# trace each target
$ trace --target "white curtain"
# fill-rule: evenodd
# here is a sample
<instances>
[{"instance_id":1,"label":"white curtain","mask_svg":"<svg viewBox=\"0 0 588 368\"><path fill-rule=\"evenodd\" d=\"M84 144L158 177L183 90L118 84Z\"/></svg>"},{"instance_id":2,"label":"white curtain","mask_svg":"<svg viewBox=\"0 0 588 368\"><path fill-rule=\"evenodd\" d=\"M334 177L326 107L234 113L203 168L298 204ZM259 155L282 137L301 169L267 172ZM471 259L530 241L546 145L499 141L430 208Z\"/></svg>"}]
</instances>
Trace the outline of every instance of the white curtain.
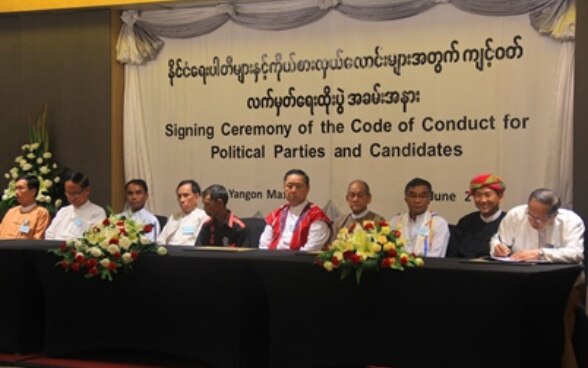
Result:
<instances>
[{"instance_id":1,"label":"white curtain","mask_svg":"<svg viewBox=\"0 0 588 368\"><path fill-rule=\"evenodd\" d=\"M120 32L117 47L117 59L126 65L126 75L124 125L125 175L127 179L141 177L151 184L152 173L145 137L145 127L138 85L137 70L144 63L155 58L164 45L160 37L175 38L197 37L213 31L229 20L247 27L265 30L282 30L297 27L319 20L329 11L338 11L351 18L368 21L388 21L416 15L437 5L450 2L443 0L292 0L238 4L240 3L140 12L131 10L125 11L122 17L124 22ZM573 103L574 40L575 26L575 0L513 0L508 2L492 0L454 0L449 4L465 11L490 16L504 16L528 13L531 25L539 32L567 44L563 49L559 70L556 113L553 119L547 166L545 170L545 183L560 193L563 202L569 207L572 203ZM157 207L152 201L151 206Z\"/></svg>"}]
</instances>

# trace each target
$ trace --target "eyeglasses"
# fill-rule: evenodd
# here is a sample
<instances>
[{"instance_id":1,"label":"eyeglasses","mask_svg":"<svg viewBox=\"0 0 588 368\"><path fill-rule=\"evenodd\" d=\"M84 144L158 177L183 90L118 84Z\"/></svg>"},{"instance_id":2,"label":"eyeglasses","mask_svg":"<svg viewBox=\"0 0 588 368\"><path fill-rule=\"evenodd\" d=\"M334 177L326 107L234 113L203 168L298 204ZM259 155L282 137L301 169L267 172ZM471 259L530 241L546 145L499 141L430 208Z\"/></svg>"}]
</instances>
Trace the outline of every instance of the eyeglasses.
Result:
<instances>
[{"instance_id":1,"label":"eyeglasses","mask_svg":"<svg viewBox=\"0 0 588 368\"><path fill-rule=\"evenodd\" d=\"M539 224L544 224L550 221L553 217L554 216L546 216L548 217L542 216L536 216L530 213L529 214L528 208L526 212L529 219L538 223Z\"/></svg>"},{"instance_id":2,"label":"eyeglasses","mask_svg":"<svg viewBox=\"0 0 588 368\"><path fill-rule=\"evenodd\" d=\"M82 194L86 189L83 189L79 191L65 191L65 195L68 197L76 197Z\"/></svg>"}]
</instances>

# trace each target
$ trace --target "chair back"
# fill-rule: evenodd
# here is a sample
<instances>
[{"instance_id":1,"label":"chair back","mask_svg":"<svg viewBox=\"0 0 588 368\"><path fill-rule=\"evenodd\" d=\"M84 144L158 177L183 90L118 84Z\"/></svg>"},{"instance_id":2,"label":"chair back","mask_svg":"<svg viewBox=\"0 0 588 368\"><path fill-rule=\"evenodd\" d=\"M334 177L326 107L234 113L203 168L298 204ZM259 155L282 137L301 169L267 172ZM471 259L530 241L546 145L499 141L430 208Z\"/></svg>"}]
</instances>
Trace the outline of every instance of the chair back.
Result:
<instances>
[{"instance_id":1,"label":"chair back","mask_svg":"<svg viewBox=\"0 0 588 368\"><path fill-rule=\"evenodd\" d=\"M259 248L259 241L261 234L262 234L266 224L264 218L256 217L246 217L241 219L250 230L250 238L252 243L250 246L253 248Z\"/></svg>"}]
</instances>

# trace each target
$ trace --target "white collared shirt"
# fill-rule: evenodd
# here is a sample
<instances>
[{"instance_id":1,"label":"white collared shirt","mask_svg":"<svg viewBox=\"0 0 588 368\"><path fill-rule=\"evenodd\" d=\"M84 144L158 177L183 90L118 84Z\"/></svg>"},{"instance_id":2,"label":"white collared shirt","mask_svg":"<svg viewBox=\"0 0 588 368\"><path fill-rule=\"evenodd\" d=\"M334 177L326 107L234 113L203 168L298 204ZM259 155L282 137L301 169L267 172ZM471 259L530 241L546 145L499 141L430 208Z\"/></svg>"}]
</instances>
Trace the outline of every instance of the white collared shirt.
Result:
<instances>
[{"instance_id":1,"label":"white collared shirt","mask_svg":"<svg viewBox=\"0 0 588 368\"><path fill-rule=\"evenodd\" d=\"M419 215L413 221L407 212L393 217L390 222L390 227L394 229L398 228L406 242L406 251L419 255L423 255L427 257L445 257L448 245L450 233L447 221L429 210ZM428 242L426 251L422 249L424 241Z\"/></svg>"},{"instance_id":2,"label":"white collared shirt","mask_svg":"<svg viewBox=\"0 0 588 368\"><path fill-rule=\"evenodd\" d=\"M157 238L157 243L164 245L195 245L197 239L203 224L209 218L201 208L197 208L188 214L185 214L181 212L170 215L166 224Z\"/></svg>"},{"instance_id":3,"label":"white collared shirt","mask_svg":"<svg viewBox=\"0 0 588 368\"><path fill-rule=\"evenodd\" d=\"M103 208L93 203L88 200L81 206L77 208L72 205L65 206L59 210L46 231L45 239L50 240L65 240L82 237L83 234L89 227L106 218L106 214Z\"/></svg>"},{"instance_id":4,"label":"white collared shirt","mask_svg":"<svg viewBox=\"0 0 588 368\"><path fill-rule=\"evenodd\" d=\"M552 223L545 227L542 242L544 257L547 261L554 262L579 263L583 261L584 245L584 224L581 218L572 211L560 208ZM501 243L512 247L512 253L522 250L539 249L540 233L530 225L527 213L527 205L522 205L509 210L501 222L497 233L492 238L490 242L490 254L493 254L494 248L497 244Z\"/></svg>"}]
</instances>

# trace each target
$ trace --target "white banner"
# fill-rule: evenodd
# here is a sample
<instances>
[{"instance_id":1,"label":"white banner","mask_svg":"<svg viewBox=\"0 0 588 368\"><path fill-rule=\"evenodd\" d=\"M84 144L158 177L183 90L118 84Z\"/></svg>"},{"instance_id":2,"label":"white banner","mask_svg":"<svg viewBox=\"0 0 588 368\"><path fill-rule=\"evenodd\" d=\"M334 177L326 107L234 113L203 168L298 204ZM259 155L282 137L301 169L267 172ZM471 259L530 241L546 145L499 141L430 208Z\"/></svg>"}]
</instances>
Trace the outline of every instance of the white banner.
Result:
<instances>
[{"instance_id":1,"label":"white banner","mask_svg":"<svg viewBox=\"0 0 588 368\"><path fill-rule=\"evenodd\" d=\"M126 159L127 178L138 175L132 160L149 160L150 176L151 210L163 215L178 211L174 189L180 180L193 177L203 188L216 182L227 187L230 194L229 207L240 217L265 214L282 203L282 175L293 167L308 172L311 182L310 200L324 207L329 201L339 211L348 212L345 197L348 182L359 177L370 184L373 196L371 209L388 218L406 209L403 197L405 183L416 176L430 180L436 195L431 207L452 223L475 208L465 192L472 176L489 171L503 177L507 186L503 207L507 209L525 201L530 190L549 184L548 161L553 152L553 132L562 128L554 121L559 60L564 45L538 34L529 24L529 16L485 17L462 12L452 6L438 6L417 16L390 22L367 22L350 19L335 11L309 26L283 31L261 31L244 28L230 22L210 34L192 39L167 39L157 59L142 66L127 66L127 87L125 124L141 125L131 133L144 132L148 151Z\"/></svg>"}]
</instances>

